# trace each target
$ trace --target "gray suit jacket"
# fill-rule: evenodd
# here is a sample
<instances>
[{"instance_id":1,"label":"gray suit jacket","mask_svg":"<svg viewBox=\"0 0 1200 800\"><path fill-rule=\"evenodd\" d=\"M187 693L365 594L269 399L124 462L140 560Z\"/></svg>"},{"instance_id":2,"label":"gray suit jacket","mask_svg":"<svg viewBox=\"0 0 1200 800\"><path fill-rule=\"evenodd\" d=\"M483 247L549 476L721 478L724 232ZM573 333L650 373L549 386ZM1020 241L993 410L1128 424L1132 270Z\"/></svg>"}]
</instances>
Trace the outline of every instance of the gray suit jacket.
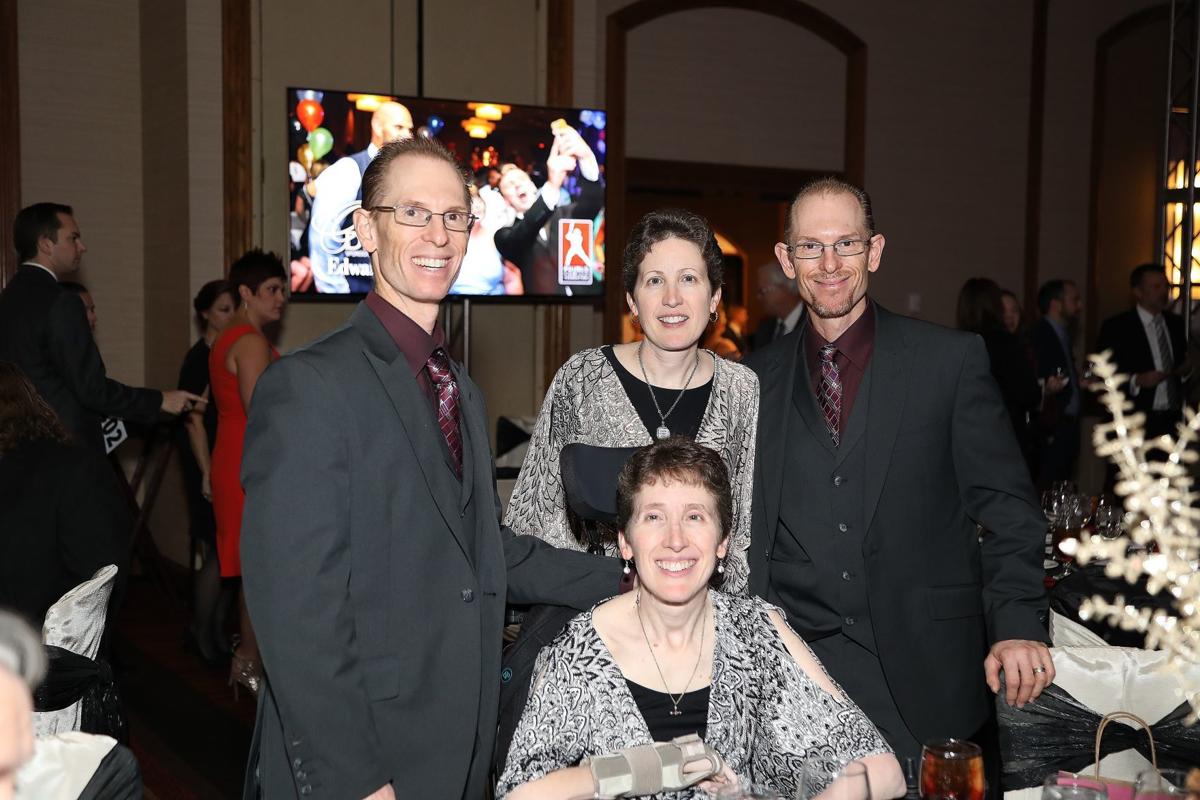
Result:
<instances>
[{"instance_id":1,"label":"gray suit jacket","mask_svg":"<svg viewBox=\"0 0 1200 800\"><path fill-rule=\"evenodd\" d=\"M991 371L982 338L893 314L878 305L867 421L864 554L871 618L880 660L897 707L917 740L973 734L987 718L990 703L982 666L989 643L1005 639L1048 640L1040 616L1047 608L1041 566L1046 524ZM788 481L802 478L783 474L784 455L796 370L806 369L800 345L807 321L747 362L760 378L760 424L754 484L752 545L749 552L751 593L766 597L779 518L780 498ZM980 543L976 523L987 530ZM838 665L826 664L836 678Z\"/></svg>"},{"instance_id":2,"label":"gray suit jacket","mask_svg":"<svg viewBox=\"0 0 1200 800\"><path fill-rule=\"evenodd\" d=\"M617 591L620 574L616 560L557 550L533 536L518 537L500 526L482 396L456 364L465 437L463 480L454 477L433 412L401 353L375 315L361 304L344 327L272 365L259 380L251 406L242 471L246 500L242 534L243 584L266 670L248 776L247 797L253 797L256 765L263 796L361 798L392 780L398 797L479 798L486 787L496 723L505 599L585 607Z\"/></svg>"}]
</instances>

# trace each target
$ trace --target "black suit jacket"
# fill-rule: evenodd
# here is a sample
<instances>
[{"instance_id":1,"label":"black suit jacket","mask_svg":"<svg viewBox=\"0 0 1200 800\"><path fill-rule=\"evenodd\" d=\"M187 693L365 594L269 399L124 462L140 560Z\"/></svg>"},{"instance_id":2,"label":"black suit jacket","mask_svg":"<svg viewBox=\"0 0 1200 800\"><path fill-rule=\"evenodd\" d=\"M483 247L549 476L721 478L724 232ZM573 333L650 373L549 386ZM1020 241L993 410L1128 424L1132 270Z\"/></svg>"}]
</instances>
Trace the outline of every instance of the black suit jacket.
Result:
<instances>
[{"instance_id":1,"label":"black suit jacket","mask_svg":"<svg viewBox=\"0 0 1200 800\"><path fill-rule=\"evenodd\" d=\"M899 711L917 739L970 735L987 720L990 702L982 664L989 644L1006 639L1048 640L1040 616L1046 609L1042 567L1045 523L988 363L981 338L893 314L878 306L865 442L867 469L864 554L870 608L880 661ZM796 369L805 369L800 344L806 323L749 360L761 383L760 418L753 505L750 590L766 597L779 519L780 497L790 479L783 469ZM989 530L980 542L975 523Z\"/></svg>"},{"instance_id":2,"label":"black suit jacket","mask_svg":"<svg viewBox=\"0 0 1200 800\"><path fill-rule=\"evenodd\" d=\"M1119 372L1131 376L1156 369L1148 334L1135 308L1112 317L1102 323L1096 346L1097 351L1111 350L1113 359ZM1166 325L1175 366L1182 365L1188 355L1186 335L1182 318L1166 310L1163 314ZM1133 397L1128 380L1124 388L1134 405L1135 410L1146 412L1152 410L1156 388L1142 389Z\"/></svg>"},{"instance_id":3,"label":"black suit jacket","mask_svg":"<svg viewBox=\"0 0 1200 800\"><path fill-rule=\"evenodd\" d=\"M344 327L269 366L255 387L241 472L246 499L241 542L244 589L266 670L251 759L251 776L257 759L264 797L360 798L393 780L397 797L480 798L487 784L498 710L505 601L585 607L617 592L621 570L616 560L557 550L534 536L517 536L501 527L482 394L457 364L452 366L461 391L461 423L466 433L462 484L452 471L430 402L419 387L405 359L374 313L361 304Z\"/></svg>"},{"instance_id":4,"label":"black suit jacket","mask_svg":"<svg viewBox=\"0 0 1200 800\"><path fill-rule=\"evenodd\" d=\"M9 285L0 296L0 358L18 365L78 442L104 451L100 423L107 416L145 423L155 422L161 409L162 393L156 390L129 387L107 377L104 364L90 331L82 303L78 297L62 289L52 276L38 266L22 265Z\"/></svg>"},{"instance_id":5,"label":"black suit jacket","mask_svg":"<svg viewBox=\"0 0 1200 800\"><path fill-rule=\"evenodd\" d=\"M1030 340L1034 354L1036 375L1043 380L1061 370L1061 374L1072 378L1071 382L1059 393L1045 396L1039 418L1041 428L1045 431L1051 431L1063 416L1073 394L1079 391L1076 371L1051 323L1044 318L1036 323L1030 333Z\"/></svg>"},{"instance_id":6,"label":"black suit jacket","mask_svg":"<svg viewBox=\"0 0 1200 800\"><path fill-rule=\"evenodd\" d=\"M89 578L100 568L113 563L118 567L118 577L110 605L117 605L127 571L127 555L133 520L109 460L94 449L48 441L40 441L23 444L0 457L0 607L12 607L25 616L40 630L46 612L64 593Z\"/></svg>"},{"instance_id":7,"label":"black suit jacket","mask_svg":"<svg viewBox=\"0 0 1200 800\"><path fill-rule=\"evenodd\" d=\"M540 195L522 218L497 231L494 236L495 245L503 257L513 262L520 269L525 292L529 294L565 295L565 287L558 282L558 221L564 219L592 219L602 209L604 198L604 187L601 181L580 179L581 193L575 202L551 210ZM571 286L573 294L596 294L602 291L600 283L590 286ZM546 239L542 241L541 234L546 231Z\"/></svg>"}]
</instances>

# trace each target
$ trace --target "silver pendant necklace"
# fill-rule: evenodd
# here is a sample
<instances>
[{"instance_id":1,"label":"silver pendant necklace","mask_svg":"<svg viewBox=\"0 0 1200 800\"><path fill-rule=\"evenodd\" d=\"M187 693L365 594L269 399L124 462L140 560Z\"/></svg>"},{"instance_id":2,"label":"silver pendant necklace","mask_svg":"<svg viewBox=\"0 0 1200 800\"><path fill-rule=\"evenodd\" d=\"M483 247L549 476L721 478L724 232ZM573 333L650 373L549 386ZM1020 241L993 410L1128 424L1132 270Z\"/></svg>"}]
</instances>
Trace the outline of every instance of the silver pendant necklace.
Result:
<instances>
[{"instance_id":1,"label":"silver pendant necklace","mask_svg":"<svg viewBox=\"0 0 1200 800\"><path fill-rule=\"evenodd\" d=\"M689 678L678 698L671 694L663 673L655 655L646 631L640 610L640 587L635 598L635 609L643 635L654 664L673 707L671 711L668 712L670 716L679 716L683 713L679 709L679 705L696 675L703 656L705 625L708 609L707 595L705 598L704 605L699 623L701 631L697 661Z\"/></svg>"},{"instance_id":2,"label":"silver pendant necklace","mask_svg":"<svg viewBox=\"0 0 1200 800\"><path fill-rule=\"evenodd\" d=\"M666 424L666 420L680 402L698 368L700 356L697 348L694 364L685 381L684 385L675 400L665 414L662 411L646 372L642 357L643 340L639 344L637 351L637 358L640 369L650 394L654 407L660 418L660 424L654 433L657 439L661 440L671 437L671 432Z\"/></svg>"}]
</instances>

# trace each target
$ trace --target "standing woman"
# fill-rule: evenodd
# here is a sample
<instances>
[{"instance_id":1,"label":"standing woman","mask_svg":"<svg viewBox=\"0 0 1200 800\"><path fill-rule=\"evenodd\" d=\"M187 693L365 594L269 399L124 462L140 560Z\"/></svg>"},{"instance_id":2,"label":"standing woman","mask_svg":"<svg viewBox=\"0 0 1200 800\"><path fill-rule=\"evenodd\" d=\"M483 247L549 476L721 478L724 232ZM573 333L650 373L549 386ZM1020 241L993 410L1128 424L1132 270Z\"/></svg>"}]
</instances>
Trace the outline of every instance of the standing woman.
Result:
<instances>
[{"instance_id":1,"label":"standing woman","mask_svg":"<svg viewBox=\"0 0 1200 800\"><path fill-rule=\"evenodd\" d=\"M665 209L650 212L633 227L624 253L623 278L629 310L644 334L641 341L580 351L559 370L544 402L504 520L515 533L536 535L562 548L585 549L578 528L569 518L559 458L565 445L582 444L607 448L639 447L673 435L682 435L719 453L732 480L734 513L730 532L729 555L722 567L724 591L735 594L746 593L748 572L745 552L750 544L750 503L758 404L758 380L752 371L700 347L708 327L717 317L723 279L723 259L715 238L705 218L684 210ZM617 555L615 534L602 544L609 555ZM604 493L616 499L615 473Z\"/></svg>"},{"instance_id":2,"label":"standing woman","mask_svg":"<svg viewBox=\"0 0 1200 800\"><path fill-rule=\"evenodd\" d=\"M202 410L194 410L188 414L178 436L189 516L189 539L201 545L202 565L193 580L193 614L187 637L188 644L207 662L214 662L229 651L223 628L225 614L218 613L223 596L215 538L216 525L211 502L210 470L212 449L216 441L217 412L215 403L209 401ZM233 318L235 309L233 290L226 280L214 280L203 285L192 302L201 335L186 355L179 373L178 388L209 398L209 355L212 344Z\"/></svg>"},{"instance_id":3,"label":"standing woman","mask_svg":"<svg viewBox=\"0 0 1200 800\"><path fill-rule=\"evenodd\" d=\"M248 411L256 382L267 367L279 355L263 334L263 326L280 320L286 301L286 271L278 256L256 249L248 252L231 266L228 280L235 294L237 310L229 325L214 342L209 357L210 386L218 411L217 440L212 456L211 487L217 530L217 548L222 578L241 578L240 532L244 495L240 482L240 470ZM240 641L233 655L230 671L230 684L240 683L256 693L261 675L261 663L256 639L247 614L243 593L239 591Z\"/></svg>"}]
</instances>

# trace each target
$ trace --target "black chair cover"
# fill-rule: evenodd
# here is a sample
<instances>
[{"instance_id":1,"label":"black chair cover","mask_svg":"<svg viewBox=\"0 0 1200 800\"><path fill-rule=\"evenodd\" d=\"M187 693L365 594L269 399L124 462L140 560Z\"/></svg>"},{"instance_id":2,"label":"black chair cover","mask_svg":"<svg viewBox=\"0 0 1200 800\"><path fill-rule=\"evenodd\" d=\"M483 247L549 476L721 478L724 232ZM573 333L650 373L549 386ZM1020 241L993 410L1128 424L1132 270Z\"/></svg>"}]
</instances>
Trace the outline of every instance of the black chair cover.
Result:
<instances>
[{"instance_id":1,"label":"black chair cover","mask_svg":"<svg viewBox=\"0 0 1200 800\"><path fill-rule=\"evenodd\" d=\"M1051 685L1034 701L1019 709L1005 702L1003 688L998 695L996 704L1000 730L1000 746L1003 769L1002 786L1004 791L1041 786L1047 775L1060 771L1077 772L1095 762L1094 744L1101 717L1058 686ZM1185 768L1200 764L1200 725L1184 726L1189 707L1184 703L1151 727L1160 768ZM1120 723L1106 726L1101 749L1102 756L1136 747L1147 759L1151 758L1149 742L1144 731Z\"/></svg>"},{"instance_id":2,"label":"black chair cover","mask_svg":"<svg viewBox=\"0 0 1200 800\"><path fill-rule=\"evenodd\" d=\"M111 736L122 744L128 744L128 729L122 713L120 700L110 666L102 659L94 660L56 646L45 646L48 662L48 671L45 679L34 692L35 711L57 711L81 700L81 732Z\"/></svg>"}]
</instances>

